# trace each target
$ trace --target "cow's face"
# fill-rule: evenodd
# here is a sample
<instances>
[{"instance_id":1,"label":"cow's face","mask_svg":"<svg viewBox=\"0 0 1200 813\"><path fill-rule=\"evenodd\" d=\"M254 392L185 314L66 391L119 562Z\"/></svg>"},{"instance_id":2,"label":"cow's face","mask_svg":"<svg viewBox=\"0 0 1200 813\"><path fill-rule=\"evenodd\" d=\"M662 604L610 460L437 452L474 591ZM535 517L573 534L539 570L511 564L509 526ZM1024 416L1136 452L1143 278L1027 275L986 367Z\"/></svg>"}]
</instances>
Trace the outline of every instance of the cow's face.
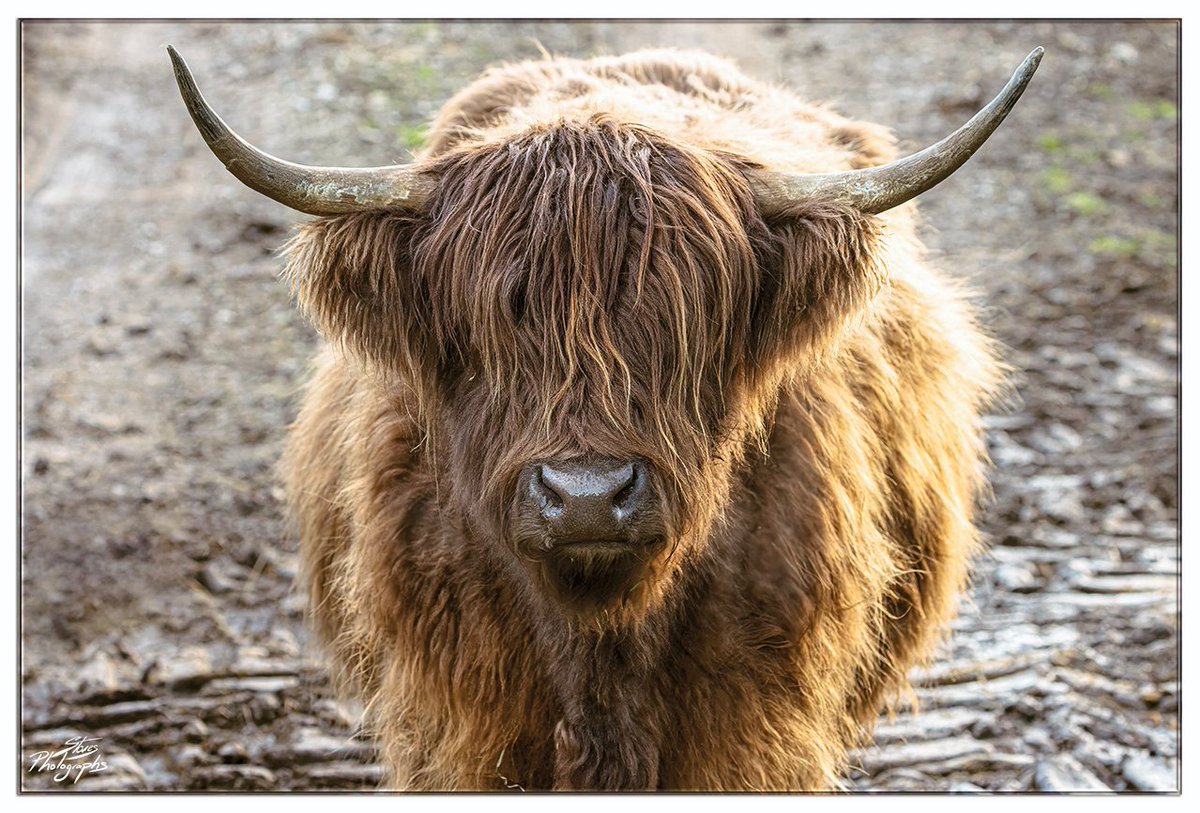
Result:
<instances>
[{"instance_id":1,"label":"cow's face","mask_svg":"<svg viewBox=\"0 0 1200 813\"><path fill-rule=\"evenodd\" d=\"M438 160L439 189L426 212L413 216L374 214L317 221L299 236L290 254L300 299L324 331L374 366L397 375L417 396L428 435L425 452L439 474L440 499L463 523L471 544L496 545L521 566L533 584L576 618L612 620L638 613L669 588L680 567L699 554L727 503L735 474L762 433L781 378L819 352L819 338L863 304L877 285L869 262L871 234L857 215L838 212L762 221L740 169L723 158L668 143L641 128L596 119L555 125Z\"/></svg>"}]
</instances>

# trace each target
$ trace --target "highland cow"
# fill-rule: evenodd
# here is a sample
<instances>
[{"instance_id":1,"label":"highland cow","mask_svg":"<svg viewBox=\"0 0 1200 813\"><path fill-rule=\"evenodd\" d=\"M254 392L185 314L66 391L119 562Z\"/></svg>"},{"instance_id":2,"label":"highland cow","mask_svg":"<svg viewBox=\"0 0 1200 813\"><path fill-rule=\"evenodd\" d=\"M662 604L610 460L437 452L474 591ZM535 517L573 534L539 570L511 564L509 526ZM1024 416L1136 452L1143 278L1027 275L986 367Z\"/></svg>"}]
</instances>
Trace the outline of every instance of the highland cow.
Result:
<instances>
[{"instance_id":1,"label":"highland cow","mask_svg":"<svg viewBox=\"0 0 1200 813\"><path fill-rule=\"evenodd\" d=\"M899 161L888 133L743 76L732 64L698 53L658 51L584 61L560 57L494 69L446 103L414 164L363 169L307 167L275 159L236 136L210 109L172 48L177 79L192 116L212 150L241 181L294 209L315 215L287 245L287 274L300 305L327 341L291 435L282 470L299 532L312 614L346 688L361 699L396 789L824 789L836 784L845 759L946 626L979 541L972 514L985 477L980 415L1002 382L996 352L959 287L928 264L915 233L913 198L951 174L982 144L1017 101L1042 55L1035 50L996 99L947 140Z\"/></svg>"}]
</instances>

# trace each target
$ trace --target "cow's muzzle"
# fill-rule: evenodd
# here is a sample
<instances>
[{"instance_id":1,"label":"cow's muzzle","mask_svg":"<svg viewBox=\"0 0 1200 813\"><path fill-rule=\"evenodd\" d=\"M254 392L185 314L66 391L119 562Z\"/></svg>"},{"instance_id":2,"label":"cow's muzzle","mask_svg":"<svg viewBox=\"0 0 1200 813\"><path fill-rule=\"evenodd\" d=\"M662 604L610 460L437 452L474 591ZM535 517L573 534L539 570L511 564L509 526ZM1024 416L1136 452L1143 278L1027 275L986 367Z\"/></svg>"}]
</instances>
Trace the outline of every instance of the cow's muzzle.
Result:
<instances>
[{"instance_id":1,"label":"cow's muzzle","mask_svg":"<svg viewBox=\"0 0 1200 813\"><path fill-rule=\"evenodd\" d=\"M624 548L639 546L646 535L647 526L657 513L658 498L650 466L642 460L619 460L611 458L592 458L578 461L540 463L527 467L523 474L521 510L527 523L541 527L545 551L568 551L581 554L605 552L618 553Z\"/></svg>"}]
</instances>

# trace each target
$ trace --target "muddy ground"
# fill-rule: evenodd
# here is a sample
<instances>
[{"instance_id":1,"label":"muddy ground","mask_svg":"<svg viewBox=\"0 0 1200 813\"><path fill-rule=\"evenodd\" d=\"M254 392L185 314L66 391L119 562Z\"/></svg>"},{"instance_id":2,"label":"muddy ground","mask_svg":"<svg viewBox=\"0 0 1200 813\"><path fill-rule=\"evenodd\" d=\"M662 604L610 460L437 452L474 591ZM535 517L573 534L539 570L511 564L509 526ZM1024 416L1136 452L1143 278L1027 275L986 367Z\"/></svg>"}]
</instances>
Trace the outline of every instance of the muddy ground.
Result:
<instances>
[{"instance_id":1,"label":"muddy ground","mask_svg":"<svg viewBox=\"0 0 1200 813\"><path fill-rule=\"evenodd\" d=\"M992 95L1032 46L1048 50L1039 74L1007 123L967 167L921 200L936 261L973 283L1014 368L1015 397L989 421L995 492L981 519L993 543L951 639L932 666L915 674L922 711L881 721L878 746L862 750L845 782L850 789L1169 790L1178 787L1177 271L1178 29L1173 23L771 24L578 23L244 24L25 24L22 30L24 212L22 694L22 777L27 789L369 788L380 780L370 744L355 737L355 710L335 702L304 628L302 598L292 589L297 545L284 527L273 469L317 337L290 305L274 252L299 216L241 187L206 150L179 101L163 45L172 42L188 58L208 98L237 130L272 152L306 163L361 165L406 160L440 103L487 65L549 52L584 56L656 45L703 47L856 117L889 124L906 147L920 147L950 132ZM34 754L79 735L94 737L109 770L62 782L29 767Z\"/></svg>"}]
</instances>

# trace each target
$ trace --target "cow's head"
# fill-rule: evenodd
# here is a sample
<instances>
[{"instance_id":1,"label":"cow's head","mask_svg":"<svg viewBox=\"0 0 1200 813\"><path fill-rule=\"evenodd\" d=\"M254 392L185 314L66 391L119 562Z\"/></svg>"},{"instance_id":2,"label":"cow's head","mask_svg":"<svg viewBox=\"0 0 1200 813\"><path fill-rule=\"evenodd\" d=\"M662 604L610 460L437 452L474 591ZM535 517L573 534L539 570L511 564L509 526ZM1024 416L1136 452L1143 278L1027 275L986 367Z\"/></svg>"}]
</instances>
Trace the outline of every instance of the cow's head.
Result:
<instances>
[{"instance_id":1,"label":"cow's head","mask_svg":"<svg viewBox=\"0 0 1200 813\"><path fill-rule=\"evenodd\" d=\"M720 518L745 450L760 440L781 380L804 371L884 282L874 215L901 204L948 176L989 136L1019 96L1037 64L1041 49L1028 58L1001 94L962 129L922 153L882 167L824 175L791 175L765 171L730 156L688 146L655 131L603 115L572 116L469 143L418 165L355 169L305 167L274 159L238 138L203 102L178 54L171 52L184 99L211 148L246 184L298 210L324 216L304 226L289 247L289 270L300 302L325 336L339 345L385 388L405 391L397 403L415 404L426 436L424 450L437 476L444 510L461 519L469 544L498 544L540 590L577 618L594 621L635 615L668 590L681 564L700 554Z\"/></svg>"}]
</instances>

